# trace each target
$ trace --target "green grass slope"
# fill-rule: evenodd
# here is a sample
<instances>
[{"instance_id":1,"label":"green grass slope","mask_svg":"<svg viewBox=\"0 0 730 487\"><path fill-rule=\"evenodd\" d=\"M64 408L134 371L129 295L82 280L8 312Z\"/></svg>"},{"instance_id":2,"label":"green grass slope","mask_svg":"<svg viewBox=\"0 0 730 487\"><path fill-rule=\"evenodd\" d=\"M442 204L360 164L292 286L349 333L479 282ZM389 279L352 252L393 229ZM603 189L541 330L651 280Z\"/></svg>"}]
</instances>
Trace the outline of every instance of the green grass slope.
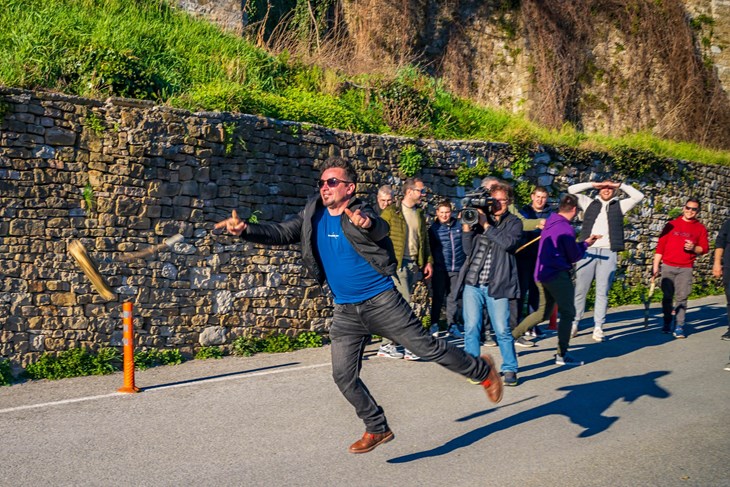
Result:
<instances>
[{"instance_id":1,"label":"green grass slope","mask_svg":"<svg viewBox=\"0 0 730 487\"><path fill-rule=\"evenodd\" d=\"M192 110L212 110L250 113L288 120L313 123L347 131L443 139L472 139L518 143L526 147L542 144L622 154L629 148L638 154L730 165L729 152L711 150L692 144L662 140L646 133L630 134L620 138L586 134L567 126L558 131L543 129L518 115L484 108L449 94L438 81L422 75L416 68L407 68L391 76L361 76L354 78L315 66L306 66L284 53L275 57L239 37L222 32L215 26L182 12L162 0L5 0L0 16L0 86L48 90L95 98L118 96L144 99Z\"/></svg>"}]
</instances>

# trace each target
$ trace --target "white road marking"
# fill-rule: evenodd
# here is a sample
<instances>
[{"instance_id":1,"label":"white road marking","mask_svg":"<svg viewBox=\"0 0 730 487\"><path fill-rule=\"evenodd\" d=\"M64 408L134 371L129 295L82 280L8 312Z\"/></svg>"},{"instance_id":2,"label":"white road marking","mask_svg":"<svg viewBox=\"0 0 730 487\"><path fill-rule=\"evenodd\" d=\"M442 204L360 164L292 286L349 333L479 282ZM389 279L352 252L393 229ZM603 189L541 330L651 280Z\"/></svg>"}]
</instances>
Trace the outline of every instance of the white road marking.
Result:
<instances>
[{"instance_id":1,"label":"white road marking","mask_svg":"<svg viewBox=\"0 0 730 487\"><path fill-rule=\"evenodd\" d=\"M253 372L249 374L244 373L227 376L208 379L194 379L166 385L156 386L152 386L148 389L142 388L142 391L150 393L168 389L191 386L206 383L219 382L231 380L237 380L261 376L298 371L329 366L329 362L325 363L309 365L293 368L289 368L258 372ZM134 394L115 392L108 394L76 398L50 402L0 409L0 414L9 413L23 410L34 409L95 400L118 396L128 396Z\"/></svg>"}]
</instances>

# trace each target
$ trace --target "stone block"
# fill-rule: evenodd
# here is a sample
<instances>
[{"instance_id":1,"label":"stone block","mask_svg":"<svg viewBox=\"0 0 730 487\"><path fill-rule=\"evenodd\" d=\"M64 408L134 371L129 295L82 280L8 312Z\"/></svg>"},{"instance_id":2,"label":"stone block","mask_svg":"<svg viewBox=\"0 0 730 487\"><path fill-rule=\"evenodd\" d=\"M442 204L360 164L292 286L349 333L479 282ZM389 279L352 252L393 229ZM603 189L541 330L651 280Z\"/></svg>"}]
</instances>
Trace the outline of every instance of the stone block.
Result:
<instances>
[{"instance_id":1,"label":"stone block","mask_svg":"<svg viewBox=\"0 0 730 487\"><path fill-rule=\"evenodd\" d=\"M58 127L51 127L45 130L45 143L51 146L72 146L76 143L77 135L74 131Z\"/></svg>"}]
</instances>

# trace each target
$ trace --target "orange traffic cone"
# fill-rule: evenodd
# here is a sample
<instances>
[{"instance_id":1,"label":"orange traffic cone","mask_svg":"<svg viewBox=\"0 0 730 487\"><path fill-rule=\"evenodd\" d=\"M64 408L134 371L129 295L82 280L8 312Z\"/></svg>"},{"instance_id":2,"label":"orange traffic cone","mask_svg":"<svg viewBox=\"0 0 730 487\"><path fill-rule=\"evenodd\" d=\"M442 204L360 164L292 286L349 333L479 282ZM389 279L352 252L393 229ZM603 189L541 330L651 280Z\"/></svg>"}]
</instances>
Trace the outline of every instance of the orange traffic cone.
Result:
<instances>
[{"instance_id":1,"label":"orange traffic cone","mask_svg":"<svg viewBox=\"0 0 730 487\"><path fill-rule=\"evenodd\" d=\"M122 388L118 389L118 392L125 393L133 393L140 392L140 389L135 386L134 373L135 366L134 361L133 326L133 304L130 302L123 302L123 366L124 384Z\"/></svg>"}]
</instances>

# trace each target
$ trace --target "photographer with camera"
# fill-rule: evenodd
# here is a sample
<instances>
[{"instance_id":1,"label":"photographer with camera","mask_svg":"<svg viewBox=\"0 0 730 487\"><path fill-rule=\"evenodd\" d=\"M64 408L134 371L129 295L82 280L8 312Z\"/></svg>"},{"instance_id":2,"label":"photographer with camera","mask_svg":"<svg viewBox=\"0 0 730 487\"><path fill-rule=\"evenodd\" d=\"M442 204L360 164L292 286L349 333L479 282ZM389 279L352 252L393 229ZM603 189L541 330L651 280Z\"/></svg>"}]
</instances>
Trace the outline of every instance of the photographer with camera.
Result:
<instances>
[{"instance_id":1,"label":"photographer with camera","mask_svg":"<svg viewBox=\"0 0 730 487\"><path fill-rule=\"evenodd\" d=\"M505 385L512 386L518 385L517 372L518 367L514 341L509 325L510 317L510 299L516 299L519 295L518 276L514 252L520 240L523 228L522 221L508 210L513 198L512 187L503 183L491 184L491 191L483 187L467 195L462 202L464 207L462 211L463 232L462 237L463 247L468 257L459 276L458 288L463 288L463 309L465 329L465 349L471 356L480 356L480 335L483 322L483 308L487 308L503 360L501 367Z\"/></svg>"}]
</instances>

